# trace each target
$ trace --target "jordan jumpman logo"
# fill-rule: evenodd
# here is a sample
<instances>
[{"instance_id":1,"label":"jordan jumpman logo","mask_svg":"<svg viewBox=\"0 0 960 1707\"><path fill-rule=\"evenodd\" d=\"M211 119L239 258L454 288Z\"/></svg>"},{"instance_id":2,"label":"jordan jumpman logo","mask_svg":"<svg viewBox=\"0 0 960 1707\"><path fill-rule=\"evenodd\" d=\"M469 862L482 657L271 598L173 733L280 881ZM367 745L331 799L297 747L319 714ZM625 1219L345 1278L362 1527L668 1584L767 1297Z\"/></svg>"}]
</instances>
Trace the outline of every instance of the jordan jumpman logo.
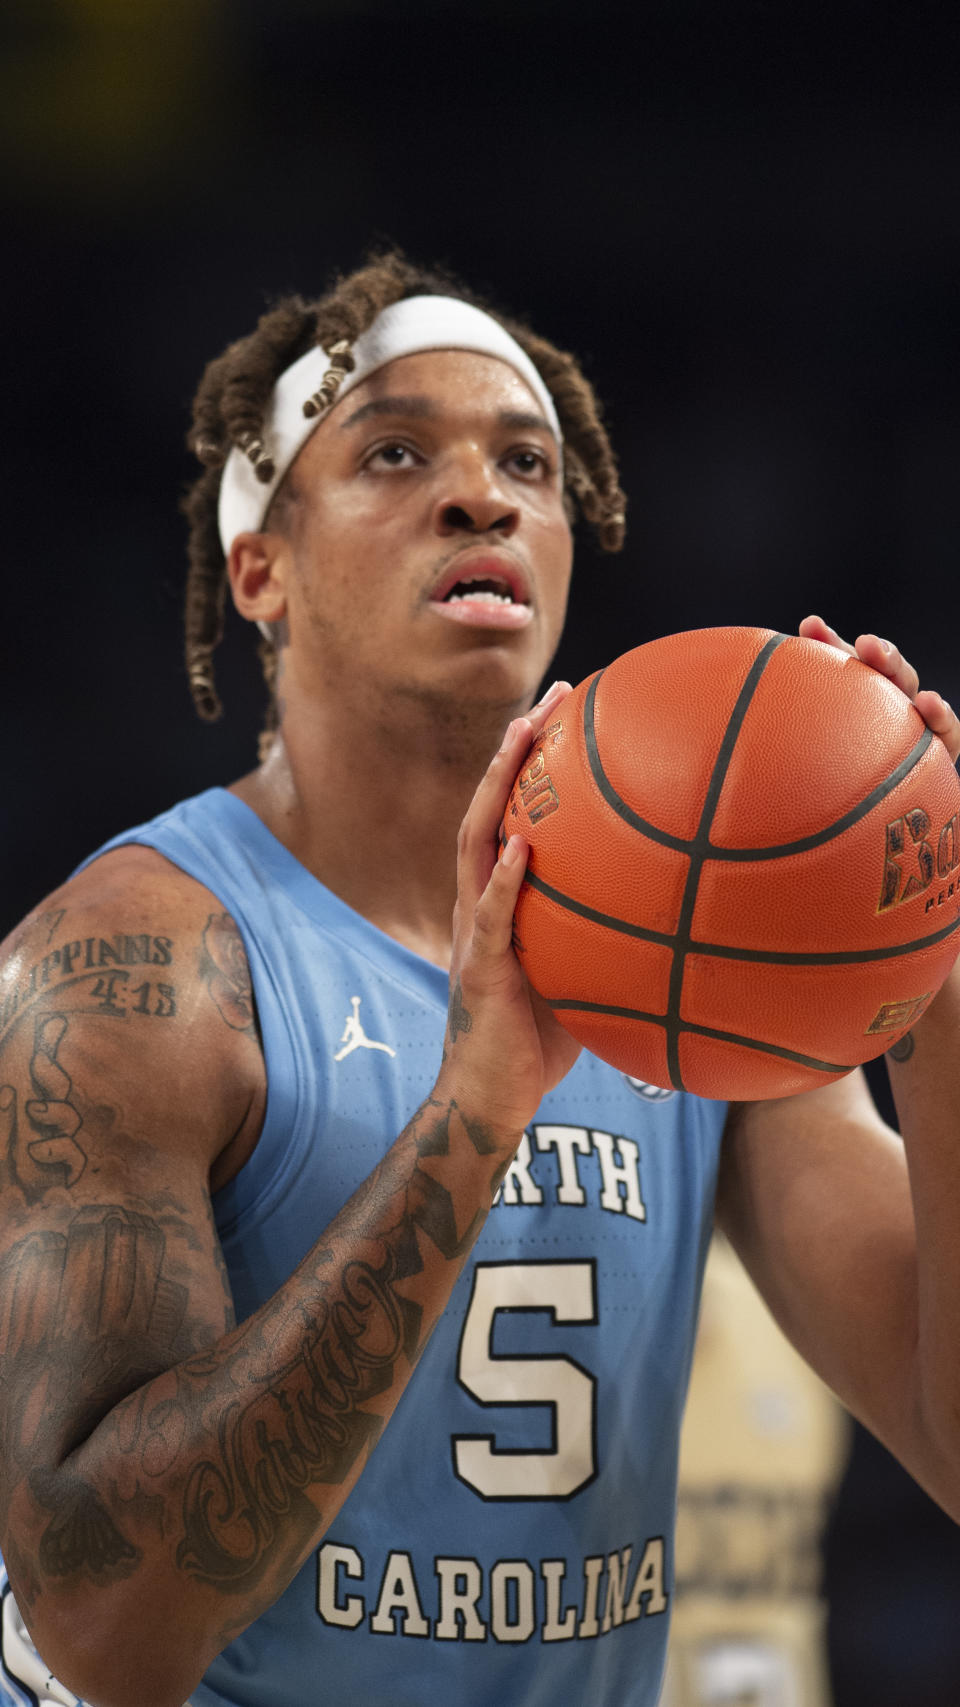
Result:
<instances>
[{"instance_id":1,"label":"jordan jumpman logo","mask_svg":"<svg viewBox=\"0 0 960 1707\"><path fill-rule=\"evenodd\" d=\"M351 1001L353 1011L346 1019L344 1032L340 1041L343 1046L333 1056L334 1061L339 1062L356 1049L363 1048L385 1052L391 1057L395 1057L396 1051L384 1043L372 1040L367 1037L359 1017L360 996L352 996Z\"/></svg>"}]
</instances>

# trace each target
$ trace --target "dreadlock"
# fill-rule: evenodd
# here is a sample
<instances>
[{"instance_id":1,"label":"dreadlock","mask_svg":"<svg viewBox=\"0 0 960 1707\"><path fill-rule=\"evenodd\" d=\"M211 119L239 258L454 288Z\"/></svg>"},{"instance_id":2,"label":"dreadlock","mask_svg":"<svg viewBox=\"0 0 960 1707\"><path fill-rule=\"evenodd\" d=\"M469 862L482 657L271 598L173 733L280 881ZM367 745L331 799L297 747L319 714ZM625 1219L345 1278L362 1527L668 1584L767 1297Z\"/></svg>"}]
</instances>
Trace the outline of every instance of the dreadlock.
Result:
<instances>
[{"instance_id":1,"label":"dreadlock","mask_svg":"<svg viewBox=\"0 0 960 1707\"><path fill-rule=\"evenodd\" d=\"M315 301L289 295L261 318L254 333L234 343L208 365L195 398L188 444L205 468L185 497L183 508L189 524L189 569L185 601L185 650L188 679L196 710L206 720L217 719L223 709L215 686L213 654L222 637L227 578L217 519L220 471L234 446L249 458L257 477L267 483L275 470L262 440L264 416L276 381L286 368L316 344L331 356L331 393L335 395L337 378L354 367L350 347L386 307L408 296L436 294L455 296L491 314L509 332L538 368L553 398L563 434L565 493L572 516L578 509L593 526L602 549L617 552L623 543L625 497L619 485L617 466L593 390L573 356L530 332L526 326L492 310L473 292L440 270L415 267L399 251L388 251L351 274L339 278L328 293ZM275 683L278 656L272 642L261 641L260 656L270 696L268 724L261 739L261 759L269 749L276 726ZM325 381L315 400L317 409L326 406Z\"/></svg>"}]
</instances>

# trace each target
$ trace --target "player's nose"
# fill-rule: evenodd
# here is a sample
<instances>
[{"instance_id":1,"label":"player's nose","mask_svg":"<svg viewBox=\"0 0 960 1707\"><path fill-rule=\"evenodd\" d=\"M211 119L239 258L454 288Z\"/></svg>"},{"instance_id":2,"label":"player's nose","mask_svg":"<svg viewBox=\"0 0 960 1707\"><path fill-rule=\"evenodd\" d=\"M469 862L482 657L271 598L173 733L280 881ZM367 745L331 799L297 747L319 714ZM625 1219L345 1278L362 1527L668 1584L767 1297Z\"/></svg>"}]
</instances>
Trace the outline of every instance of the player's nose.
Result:
<instances>
[{"instance_id":1,"label":"player's nose","mask_svg":"<svg viewBox=\"0 0 960 1707\"><path fill-rule=\"evenodd\" d=\"M453 459L444 472L436 494L434 509L434 526L439 535L449 536L458 532L480 533L495 532L504 537L510 537L516 530L520 519L519 510L508 493L504 491L497 468L480 454Z\"/></svg>"}]
</instances>

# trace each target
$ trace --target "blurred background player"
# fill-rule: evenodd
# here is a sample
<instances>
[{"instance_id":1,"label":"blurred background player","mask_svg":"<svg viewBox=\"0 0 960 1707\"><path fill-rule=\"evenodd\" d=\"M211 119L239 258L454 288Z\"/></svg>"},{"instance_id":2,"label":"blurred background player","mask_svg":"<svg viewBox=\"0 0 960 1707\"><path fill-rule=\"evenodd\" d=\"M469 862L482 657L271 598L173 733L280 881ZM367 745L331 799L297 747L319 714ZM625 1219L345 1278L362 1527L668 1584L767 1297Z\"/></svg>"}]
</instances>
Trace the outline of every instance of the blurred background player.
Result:
<instances>
[{"instance_id":1,"label":"blurred background player","mask_svg":"<svg viewBox=\"0 0 960 1707\"><path fill-rule=\"evenodd\" d=\"M823 1597L823 1538L833 1498L849 1451L850 1422L837 1401L786 1341L726 1240L718 1235L712 1243L705 1272L699 1329L681 1439L673 1619L662 1707L832 1707L826 1640L827 1605Z\"/></svg>"}]
</instances>

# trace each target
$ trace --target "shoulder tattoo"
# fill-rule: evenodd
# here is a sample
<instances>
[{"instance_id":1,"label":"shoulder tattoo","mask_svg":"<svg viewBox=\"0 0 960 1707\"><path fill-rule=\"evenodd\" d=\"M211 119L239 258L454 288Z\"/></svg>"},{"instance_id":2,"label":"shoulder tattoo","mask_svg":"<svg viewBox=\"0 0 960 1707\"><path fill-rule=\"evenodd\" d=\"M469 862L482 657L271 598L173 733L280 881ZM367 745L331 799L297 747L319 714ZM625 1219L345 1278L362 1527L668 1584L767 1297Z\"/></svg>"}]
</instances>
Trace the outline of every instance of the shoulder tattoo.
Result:
<instances>
[{"instance_id":1,"label":"shoulder tattoo","mask_svg":"<svg viewBox=\"0 0 960 1707\"><path fill-rule=\"evenodd\" d=\"M201 958L201 971L212 999L226 1024L233 1030L254 1032L255 1028L255 1012L249 967L241 936L235 922L228 912L211 913L203 930Z\"/></svg>"}]
</instances>

